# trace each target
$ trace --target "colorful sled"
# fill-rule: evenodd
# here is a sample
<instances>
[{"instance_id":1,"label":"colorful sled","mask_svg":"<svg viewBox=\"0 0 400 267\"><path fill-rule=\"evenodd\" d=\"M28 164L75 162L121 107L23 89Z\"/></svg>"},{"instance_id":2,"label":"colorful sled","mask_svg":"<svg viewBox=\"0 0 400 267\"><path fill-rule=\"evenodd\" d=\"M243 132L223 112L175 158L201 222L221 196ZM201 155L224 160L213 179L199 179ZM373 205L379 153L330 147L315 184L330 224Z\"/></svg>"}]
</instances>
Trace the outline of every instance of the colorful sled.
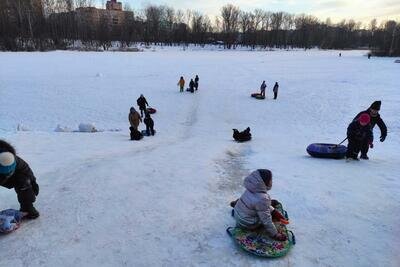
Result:
<instances>
[{"instance_id":1,"label":"colorful sled","mask_svg":"<svg viewBox=\"0 0 400 267\"><path fill-rule=\"evenodd\" d=\"M143 136L152 136L149 134L147 134L146 130L142 130L141 133ZM156 134L156 130L154 130L154 134Z\"/></svg>"},{"instance_id":2,"label":"colorful sled","mask_svg":"<svg viewBox=\"0 0 400 267\"><path fill-rule=\"evenodd\" d=\"M330 144L320 143L313 143L308 146L307 149L308 154L312 156L312 157L323 158L341 159L345 157L347 151L347 147L343 145Z\"/></svg>"},{"instance_id":3,"label":"colorful sled","mask_svg":"<svg viewBox=\"0 0 400 267\"><path fill-rule=\"evenodd\" d=\"M150 114L153 114L157 112L158 111L154 108L151 107L147 108L147 112Z\"/></svg>"},{"instance_id":4,"label":"colorful sled","mask_svg":"<svg viewBox=\"0 0 400 267\"><path fill-rule=\"evenodd\" d=\"M23 213L17 210L9 209L1 211L0 212L0 234L7 234L12 232L18 229L24 215Z\"/></svg>"},{"instance_id":5,"label":"colorful sled","mask_svg":"<svg viewBox=\"0 0 400 267\"><path fill-rule=\"evenodd\" d=\"M278 241L271 238L264 232L262 226L260 230L249 230L243 229L239 227L229 227L226 231L233 239L238 246L244 250L250 253L261 257L274 258L285 256L289 251L296 243L294 235L292 231L287 230L286 226L278 222L274 222L278 232L287 236L287 241ZM287 211L283 210L281 203L274 207L279 211L288 219Z\"/></svg>"},{"instance_id":6,"label":"colorful sled","mask_svg":"<svg viewBox=\"0 0 400 267\"><path fill-rule=\"evenodd\" d=\"M253 93L252 92L251 97L253 97L257 99L261 100L265 99L265 96L264 96L259 93Z\"/></svg>"}]
</instances>

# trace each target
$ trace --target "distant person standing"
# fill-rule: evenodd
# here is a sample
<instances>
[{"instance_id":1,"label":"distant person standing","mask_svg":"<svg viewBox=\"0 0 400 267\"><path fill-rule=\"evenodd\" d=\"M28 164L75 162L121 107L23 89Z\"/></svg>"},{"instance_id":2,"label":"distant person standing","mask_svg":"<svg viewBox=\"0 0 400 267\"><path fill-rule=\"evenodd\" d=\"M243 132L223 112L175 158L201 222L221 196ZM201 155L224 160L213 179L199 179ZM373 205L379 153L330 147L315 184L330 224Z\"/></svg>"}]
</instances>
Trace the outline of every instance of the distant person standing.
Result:
<instances>
[{"instance_id":1,"label":"distant person standing","mask_svg":"<svg viewBox=\"0 0 400 267\"><path fill-rule=\"evenodd\" d=\"M372 58L371 57L371 53L368 53L368 59Z\"/></svg>"},{"instance_id":2,"label":"distant person standing","mask_svg":"<svg viewBox=\"0 0 400 267\"><path fill-rule=\"evenodd\" d=\"M149 113L147 111L145 114L144 122L146 126L146 132L148 136L150 135L154 136L155 131L154 130L154 122Z\"/></svg>"},{"instance_id":3,"label":"distant person standing","mask_svg":"<svg viewBox=\"0 0 400 267\"><path fill-rule=\"evenodd\" d=\"M179 82L178 80L178 84L177 84L180 88L180 92L183 92L184 91L185 81L183 77L181 75Z\"/></svg>"},{"instance_id":4,"label":"distant person standing","mask_svg":"<svg viewBox=\"0 0 400 267\"><path fill-rule=\"evenodd\" d=\"M279 87L278 82L276 82L273 88L274 98L275 99L277 99L278 91Z\"/></svg>"},{"instance_id":5,"label":"distant person standing","mask_svg":"<svg viewBox=\"0 0 400 267\"><path fill-rule=\"evenodd\" d=\"M146 104L147 106L149 105L146 99L143 95L142 93L139 98L137 100L137 104L139 107L141 115L142 118L143 116L143 115L146 111Z\"/></svg>"},{"instance_id":6,"label":"distant person standing","mask_svg":"<svg viewBox=\"0 0 400 267\"><path fill-rule=\"evenodd\" d=\"M191 93L194 93L195 82L193 80L192 78L189 84L189 89Z\"/></svg>"},{"instance_id":7,"label":"distant person standing","mask_svg":"<svg viewBox=\"0 0 400 267\"><path fill-rule=\"evenodd\" d=\"M265 81L263 81L260 87L261 95L262 96L264 96L265 97L266 86L267 88Z\"/></svg>"},{"instance_id":8,"label":"distant person standing","mask_svg":"<svg viewBox=\"0 0 400 267\"><path fill-rule=\"evenodd\" d=\"M137 131L139 125L142 120L139 113L136 111L134 107L131 107L130 110L129 116L129 120L131 127Z\"/></svg>"},{"instance_id":9,"label":"distant person standing","mask_svg":"<svg viewBox=\"0 0 400 267\"><path fill-rule=\"evenodd\" d=\"M197 74L194 81L195 82L194 86L196 91L198 90L199 84L199 78Z\"/></svg>"},{"instance_id":10,"label":"distant person standing","mask_svg":"<svg viewBox=\"0 0 400 267\"><path fill-rule=\"evenodd\" d=\"M343 56L341 55L343 54L339 53L339 57Z\"/></svg>"}]
</instances>

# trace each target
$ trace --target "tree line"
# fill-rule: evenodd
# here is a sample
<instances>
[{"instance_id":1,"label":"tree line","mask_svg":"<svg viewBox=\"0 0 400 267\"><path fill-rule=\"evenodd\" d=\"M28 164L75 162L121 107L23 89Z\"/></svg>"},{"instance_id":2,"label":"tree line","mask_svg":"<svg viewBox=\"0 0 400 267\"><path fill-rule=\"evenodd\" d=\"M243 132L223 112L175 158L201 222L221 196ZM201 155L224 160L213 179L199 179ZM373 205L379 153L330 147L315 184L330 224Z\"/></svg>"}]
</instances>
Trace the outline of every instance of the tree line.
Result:
<instances>
[{"instance_id":1,"label":"tree line","mask_svg":"<svg viewBox=\"0 0 400 267\"><path fill-rule=\"evenodd\" d=\"M107 50L115 40L123 47L129 47L132 43L143 42L147 44L176 45L184 45L193 44L197 45L214 44L220 45L227 49L234 49L239 46L251 48L278 48L287 49L296 48L349 49L368 48L375 54L381 56L400 56L400 23L393 20L386 21L379 24L376 19L372 20L367 27L363 27L362 23L349 19L333 24L330 19L323 21L312 15L300 14L292 14L284 12L272 12L260 9L252 11L242 11L239 7L229 4L222 7L220 14L212 21L208 16L194 10L177 10L171 7L163 5L149 5L140 11L133 11L127 4L123 9L131 12L132 16L127 17L123 22L113 25L108 16L103 16L95 22L88 20L73 11L78 7L93 7L93 0L42 0L43 12L35 11L32 0L0 0L0 49L13 51L28 50L40 50L67 49L78 39L87 49L96 49L101 48ZM7 3L7 8L1 7Z\"/></svg>"}]
</instances>

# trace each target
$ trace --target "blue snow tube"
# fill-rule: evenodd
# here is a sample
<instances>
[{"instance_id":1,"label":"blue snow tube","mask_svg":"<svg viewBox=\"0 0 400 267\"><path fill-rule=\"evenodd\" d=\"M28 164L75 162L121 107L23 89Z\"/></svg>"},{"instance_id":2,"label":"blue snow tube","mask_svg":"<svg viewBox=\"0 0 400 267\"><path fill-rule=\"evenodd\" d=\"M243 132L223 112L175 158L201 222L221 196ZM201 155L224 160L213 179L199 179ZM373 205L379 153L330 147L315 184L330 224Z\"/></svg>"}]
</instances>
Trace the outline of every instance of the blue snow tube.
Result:
<instances>
[{"instance_id":1,"label":"blue snow tube","mask_svg":"<svg viewBox=\"0 0 400 267\"><path fill-rule=\"evenodd\" d=\"M312 156L312 157L323 158L341 159L345 157L347 151L347 147L343 145L330 144L320 143L313 143L308 146L307 149L308 154Z\"/></svg>"}]
</instances>

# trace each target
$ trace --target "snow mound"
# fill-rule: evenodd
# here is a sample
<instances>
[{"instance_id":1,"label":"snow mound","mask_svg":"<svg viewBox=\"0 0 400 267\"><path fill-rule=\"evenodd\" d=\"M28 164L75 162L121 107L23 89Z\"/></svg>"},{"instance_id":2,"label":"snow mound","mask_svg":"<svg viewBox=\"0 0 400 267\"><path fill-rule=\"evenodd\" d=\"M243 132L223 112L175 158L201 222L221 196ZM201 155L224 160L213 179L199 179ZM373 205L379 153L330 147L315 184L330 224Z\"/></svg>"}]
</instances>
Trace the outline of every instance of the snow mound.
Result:
<instances>
[{"instance_id":1,"label":"snow mound","mask_svg":"<svg viewBox=\"0 0 400 267\"><path fill-rule=\"evenodd\" d=\"M20 123L19 123L17 127L17 131L30 131L30 129L26 126Z\"/></svg>"},{"instance_id":2,"label":"snow mound","mask_svg":"<svg viewBox=\"0 0 400 267\"><path fill-rule=\"evenodd\" d=\"M54 131L57 132L72 132L72 128L71 130L70 128L66 126L62 126L58 124Z\"/></svg>"},{"instance_id":3,"label":"snow mound","mask_svg":"<svg viewBox=\"0 0 400 267\"><path fill-rule=\"evenodd\" d=\"M98 131L95 126L94 123L80 123L78 128L79 130L79 132L98 132Z\"/></svg>"}]
</instances>

